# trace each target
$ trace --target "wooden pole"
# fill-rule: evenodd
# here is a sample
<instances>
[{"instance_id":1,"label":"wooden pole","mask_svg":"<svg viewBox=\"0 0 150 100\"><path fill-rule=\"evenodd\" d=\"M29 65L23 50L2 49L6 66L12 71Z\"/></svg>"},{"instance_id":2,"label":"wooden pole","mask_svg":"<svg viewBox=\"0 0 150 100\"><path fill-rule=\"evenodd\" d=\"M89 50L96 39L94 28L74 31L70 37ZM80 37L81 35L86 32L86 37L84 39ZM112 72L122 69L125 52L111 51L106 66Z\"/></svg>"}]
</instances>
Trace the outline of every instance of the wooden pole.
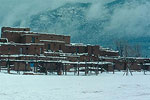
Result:
<instances>
[{"instance_id":1,"label":"wooden pole","mask_svg":"<svg viewBox=\"0 0 150 100\"><path fill-rule=\"evenodd\" d=\"M86 61L85 63L85 75L89 74L88 73L88 66Z\"/></svg>"},{"instance_id":2,"label":"wooden pole","mask_svg":"<svg viewBox=\"0 0 150 100\"><path fill-rule=\"evenodd\" d=\"M77 70L77 66L75 65L73 65L74 69L74 75L76 75Z\"/></svg>"},{"instance_id":3,"label":"wooden pole","mask_svg":"<svg viewBox=\"0 0 150 100\"><path fill-rule=\"evenodd\" d=\"M7 66L7 70L10 75L10 64L9 57L10 57L8 53L8 57Z\"/></svg>"},{"instance_id":4,"label":"wooden pole","mask_svg":"<svg viewBox=\"0 0 150 100\"><path fill-rule=\"evenodd\" d=\"M1 64L2 60L1 56L2 54L0 50L0 73L1 71Z\"/></svg>"},{"instance_id":5,"label":"wooden pole","mask_svg":"<svg viewBox=\"0 0 150 100\"><path fill-rule=\"evenodd\" d=\"M1 71L1 60L2 62L1 53L0 55L0 73Z\"/></svg>"},{"instance_id":6,"label":"wooden pole","mask_svg":"<svg viewBox=\"0 0 150 100\"><path fill-rule=\"evenodd\" d=\"M1 71L1 59L0 61L0 73Z\"/></svg>"},{"instance_id":7,"label":"wooden pole","mask_svg":"<svg viewBox=\"0 0 150 100\"><path fill-rule=\"evenodd\" d=\"M38 67L37 58L37 53L36 56L36 64L35 68L36 66L36 71L35 71L37 74L37 65Z\"/></svg>"},{"instance_id":8,"label":"wooden pole","mask_svg":"<svg viewBox=\"0 0 150 100\"><path fill-rule=\"evenodd\" d=\"M67 68L65 63L65 75L67 75Z\"/></svg>"},{"instance_id":9,"label":"wooden pole","mask_svg":"<svg viewBox=\"0 0 150 100\"><path fill-rule=\"evenodd\" d=\"M98 75L99 73L99 64L98 66Z\"/></svg>"},{"instance_id":10,"label":"wooden pole","mask_svg":"<svg viewBox=\"0 0 150 100\"><path fill-rule=\"evenodd\" d=\"M146 67L145 64L143 70L144 68L144 75L146 75Z\"/></svg>"},{"instance_id":11,"label":"wooden pole","mask_svg":"<svg viewBox=\"0 0 150 100\"><path fill-rule=\"evenodd\" d=\"M45 71L45 75L47 75L47 63L46 61Z\"/></svg>"},{"instance_id":12,"label":"wooden pole","mask_svg":"<svg viewBox=\"0 0 150 100\"><path fill-rule=\"evenodd\" d=\"M96 66L96 72L97 74L96 75L100 74L99 73L98 68L99 70L98 63Z\"/></svg>"},{"instance_id":13,"label":"wooden pole","mask_svg":"<svg viewBox=\"0 0 150 100\"><path fill-rule=\"evenodd\" d=\"M46 56L46 61L45 72L46 76L47 74L47 62L48 64L47 57L47 53Z\"/></svg>"},{"instance_id":14,"label":"wooden pole","mask_svg":"<svg viewBox=\"0 0 150 100\"><path fill-rule=\"evenodd\" d=\"M87 63L87 76L89 73L89 65Z\"/></svg>"},{"instance_id":15,"label":"wooden pole","mask_svg":"<svg viewBox=\"0 0 150 100\"><path fill-rule=\"evenodd\" d=\"M62 68L63 74L64 76L65 71L64 64L62 64Z\"/></svg>"},{"instance_id":16,"label":"wooden pole","mask_svg":"<svg viewBox=\"0 0 150 100\"><path fill-rule=\"evenodd\" d=\"M113 64L113 74L115 74L115 64Z\"/></svg>"},{"instance_id":17,"label":"wooden pole","mask_svg":"<svg viewBox=\"0 0 150 100\"><path fill-rule=\"evenodd\" d=\"M20 61L16 61L17 65L17 73L21 74L20 73L19 68L19 62ZM17 59L18 60L19 60L19 54Z\"/></svg>"},{"instance_id":18,"label":"wooden pole","mask_svg":"<svg viewBox=\"0 0 150 100\"><path fill-rule=\"evenodd\" d=\"M80 73L80 71L79 73L80 69L80 67L79 69L80 65L78 61L77 67L78 69L77 68L78 72L78 77Z\"/></svg>"},{"instance_id":19,"label":"wooden pole","mask_svg":"<svg viewBox=\"0 0 150 100\"><path fill-rule=\"evenodd\" d=\"M103 65L99 65L101 66L101 74L103 71Z\"/></svg>"}]
</instances>

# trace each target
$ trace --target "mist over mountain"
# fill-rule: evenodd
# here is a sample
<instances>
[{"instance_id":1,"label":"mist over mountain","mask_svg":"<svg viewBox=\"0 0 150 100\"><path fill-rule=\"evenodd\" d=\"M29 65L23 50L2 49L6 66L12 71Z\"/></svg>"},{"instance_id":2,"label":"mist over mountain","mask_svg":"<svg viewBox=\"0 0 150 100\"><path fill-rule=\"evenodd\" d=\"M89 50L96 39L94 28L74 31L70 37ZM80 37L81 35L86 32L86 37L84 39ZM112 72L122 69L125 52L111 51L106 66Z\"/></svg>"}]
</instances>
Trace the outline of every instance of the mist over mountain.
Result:
<instances>
[{"instance_id":1,"label":"mist over mountain","mask_svg":"<svg viewBox=\"0 0 150 100\"><path fill-rule=\"evenodd\" d=\"M131 45L136 44L140 45L142 50L143 56L150 56L150 27L150 0L91 0L47 0L43 1L37 0L14 0L13 2L10 0L1 0L0 3L1 4L0 8L0 15L1 21L0 26L26 27L30 27L34 31L46 32L60 34L71 35L72 39L72 42L81 42L89 44L97 44L101 45L105 47L115 48L113 43L118 40L124 40L128 41Z\"/></svg>"}]
</instances>

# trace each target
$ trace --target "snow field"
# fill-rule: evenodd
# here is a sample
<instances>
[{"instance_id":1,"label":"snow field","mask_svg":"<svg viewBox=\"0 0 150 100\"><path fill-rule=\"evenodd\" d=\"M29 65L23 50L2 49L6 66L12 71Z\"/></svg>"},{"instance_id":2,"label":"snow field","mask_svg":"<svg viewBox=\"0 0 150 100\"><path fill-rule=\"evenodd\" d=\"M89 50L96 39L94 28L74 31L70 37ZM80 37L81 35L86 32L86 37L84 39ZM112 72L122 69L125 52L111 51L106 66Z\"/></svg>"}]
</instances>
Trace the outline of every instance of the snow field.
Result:
<instances>
[{"instance_id":1,"label":"snow field","mask_svg":"<svg viewBox=\"0 0 150 100\"><path fill-rule=\"evenodd\" d=\"M44 75L12 75L8 74L0 73L0 100L150 100L150 84L149 86L150 79L150 75L145 75L144 76L142 72L135 72L134 71L133 76L123 76L123 72L118 72L114 74L110 73L104 73L100 74L97 76L94 75L90 76L76 76L70 75L66 76Z\"/></svg>"}]
</instances>

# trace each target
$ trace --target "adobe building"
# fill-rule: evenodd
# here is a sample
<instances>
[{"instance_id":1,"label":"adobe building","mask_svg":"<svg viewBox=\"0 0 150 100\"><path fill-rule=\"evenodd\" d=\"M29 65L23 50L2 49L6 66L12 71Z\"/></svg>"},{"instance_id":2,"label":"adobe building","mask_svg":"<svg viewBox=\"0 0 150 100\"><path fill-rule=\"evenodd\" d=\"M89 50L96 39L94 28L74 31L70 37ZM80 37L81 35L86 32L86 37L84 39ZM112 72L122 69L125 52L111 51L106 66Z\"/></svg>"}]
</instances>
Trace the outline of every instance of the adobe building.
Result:
<instances>
[{"instance_id":1,"label":"adobe building","mask_svg":"<svg viewBox=\"0 0 150 100\"><path fill-rule=\"evenodd\" d=\"M102 48L101 46L97 45L87 45L80 43L71 43L71 37L69 36L46 33L33 32L28 28L18 28L6 27L2 27L1 31L0 48L0 55L1 63L0 65L3 67L8 67L8 66L13 70L32 70L37 71L39 67L45 68L47 70L62 70L63 68L59 66L64 66L62 65L66 64L68 69L67 70L73 66L77 66L77 62L81 62L82 66L89 64L89 66L94 66L89 62L94 62L95 66L99 65L97 63L101 62L103 61L99 58L101 57L105 57L115 58L119 57L119 55L118 51L111 50L107 48ZM106 59L102 62L109 62L114 63L114 61ZM116 65L118 64L117 62Z\"/></svg>"},{"instance_id":2,"label":"adobe building","mask_svg":"<svg viewBox=\"0 0 150 100\"><path fill-rule=\"evenodd\" d=\"M8 52L11 54L44 54L44 51L48 51L49 50L54 51L56 52L61 51L65 53L88 53L89 55L93 55L106 56L104 55L110 56L118 56L118 52L115 51L115 52L103 50L97 45L85 45L81 43L76 44L70 43L70 36L61 35L46 33L31 32L30 29L31 28L16 28L6 27L2 27L1 32L1 40L0 38L1 46L2 50L1 51L2 54L7 54ZM102 52L106 51L105 52L105 53ZM34 49L34 53L33 51ZM108 55L107 54L108 52Z\"/></svg>"}]
</instances>

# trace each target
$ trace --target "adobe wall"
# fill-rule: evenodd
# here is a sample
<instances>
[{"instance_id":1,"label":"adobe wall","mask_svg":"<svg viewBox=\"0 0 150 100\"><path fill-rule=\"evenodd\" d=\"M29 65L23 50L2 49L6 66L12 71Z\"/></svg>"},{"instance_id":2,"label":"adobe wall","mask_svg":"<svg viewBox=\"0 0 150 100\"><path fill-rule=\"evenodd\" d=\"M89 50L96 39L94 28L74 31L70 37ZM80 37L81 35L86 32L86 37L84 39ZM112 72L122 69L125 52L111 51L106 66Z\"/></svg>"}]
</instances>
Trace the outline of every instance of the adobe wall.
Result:
<instances>
[{"instance_id":1,"label":"adobe wall","mask_svg":"<svg viewBox=\"0 0 150 100\"><path fill-rule=\"evenodd\" d=\"M1 32L8 31L30 31L30 28L18 28L6 27L2 27Z\"/></svg>"},{"instance_id":2,"label":"adobe wall","mask_svg":"<svg viewBox=\"0 0 150 100\"><path fill-rule=\"evenodd\" d=\"M41 50L43 51L40 50L41 48L44 49L44 45L11 45L7 44L9 45L1 45L0 48L0 54L4 55L11 54L21 54L20 48L21 49L22 47L22 54L29 54L33 55L36 54L40 54L42 51L42 53L45 51Z\"/></svg>"},{"instance_id":3,"label":"adobe wall","mask_svg":"<svg viewBox=\"0 0 150 100\"><path fill-rule=\"evenodd\" d=\"M65 41L66 44L70 44L70 36L59 35L51 34L40 34L39 40L54 40Z\"/></svg>"},{"instance_id":4,"label":"adobe wall","mask_svg":"<svg viewBox=\"0 0 150 100\"><path fill-rule=\"evenodd\" d=\"M66 45L65 47L65 51L63 52L68 53L87 53L87 47L85 46L76 46Z\"/></svg>"},{"instance_id":5,"label":"adobe wall","mask_svg":"<svg viewBox=\"0 0 150 100\"><path fill-rule=\"evenodd\" d=\"M101 56L105 56L108 57L106 56L110 57L115 56L119 56L119 52L115 52L111 51L103 50L100 49L99 52L100 57Z\"/></svg>"},{"instance_id":6,"label":"adobe wall","mask_svg":"<svg viewBox=\"0 0 150 100\"><path fill-rule=\"evenodd\" d=\"M65 43L61 42L63 43L59 42L53 42L43 41L40 43L44 43L44 48L47 52L49 50L57 52L60 50L65 51ZM49 48L49 46L50 46L50 47Z\"/></svg>"},{"instance_id":7,"label":"adobe wall","mask_svg":"<svg viewBox=\"0 0 150 100\"><path fill-rule=\"evenodd\" d=\"M35 38L35 43L39 43L41 39L42 40L56 40L63 41L67 44L70 44L70 36L59 35L55 34L46 34L42 33L44 34L40 33L33 33L31 32L26 34L25 32L22 36L23 40L22 43L26 42L27 43L32 43L32 38Z\"/></svg>"},{"instance_id":8,"label":"adobe wall","mask_svg":"<svg viewBox=\"0 0 150 100\"><path fill-rule=\"evenodd\" d=\"M40 35L36 34L29 33L31 34L22 34L21 37L21 43L36 43L40 43L40 38L39 40ZM34 42L33 41L32 39L34 38Z\"/></svg>"},{"instance_id":9,"label":"adobe wall","mask_svg":"<svg viewBox=\"0 0 150 100\"><path fill-rule=\"evenodd\" d=\"M89 45L87 46L88 52L89 55L95 54L93 55L99 55L99 50L100 46L97 45L93 46Z\"/></svg>"},{"instance_id":10,"label":"adobe wall","mask_svg":"<svg viewBox=\"0 0 150 100\"><path fill-rule=\"evenodd\" d=\"M16 32L4 32L1 34L2 38L7 38L9 43L10 42L20 43L21 39L21 34L23 33L18 32L20 33Z\"/></svg>"}]
</instances>

